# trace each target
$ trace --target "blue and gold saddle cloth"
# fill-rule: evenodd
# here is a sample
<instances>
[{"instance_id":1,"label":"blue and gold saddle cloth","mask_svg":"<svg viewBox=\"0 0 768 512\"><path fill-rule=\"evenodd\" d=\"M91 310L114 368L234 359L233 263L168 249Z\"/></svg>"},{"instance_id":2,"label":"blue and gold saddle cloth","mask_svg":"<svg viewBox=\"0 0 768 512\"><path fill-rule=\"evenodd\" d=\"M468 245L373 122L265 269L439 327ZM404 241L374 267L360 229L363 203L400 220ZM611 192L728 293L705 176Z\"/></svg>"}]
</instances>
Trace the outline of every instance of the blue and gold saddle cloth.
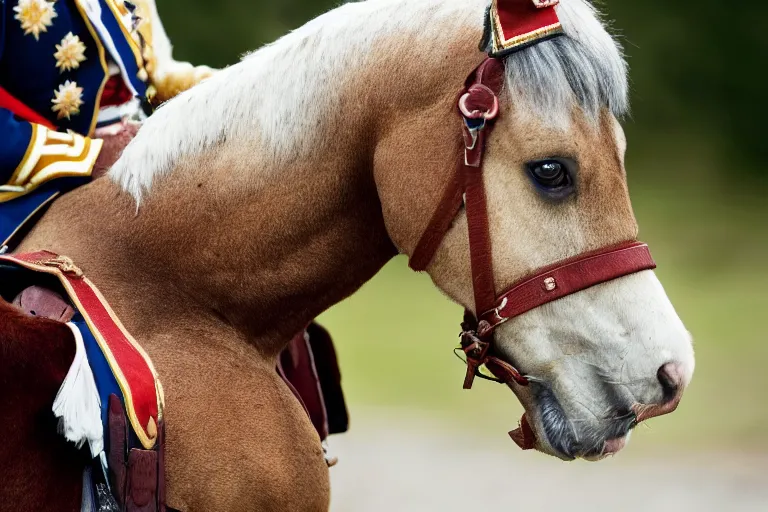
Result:
<instances>
[{"instance_id":1,"label":"blue and gold saddle cloth","mask_svg":"<svg viewBox=\"0 0 768 512\"><path fill-rule=\"evenodd\" d=\"M42 294L49 293L47 302L61 300L59 310L69 308L66 321L73 334L76 350L75 358L54 402L52 411L60 420L61 431L66 438L80 446L88 444L95 463L85 471L83 489L83 511L116 512L123 510L164 511L163 437L163 394L156 372L149 357L124 328L98 290L68 258L44 251L35 253L0 256L0 297L9 302L15 301L26 310L23 300L37 290Z\"/></svg>"}]
</instances>

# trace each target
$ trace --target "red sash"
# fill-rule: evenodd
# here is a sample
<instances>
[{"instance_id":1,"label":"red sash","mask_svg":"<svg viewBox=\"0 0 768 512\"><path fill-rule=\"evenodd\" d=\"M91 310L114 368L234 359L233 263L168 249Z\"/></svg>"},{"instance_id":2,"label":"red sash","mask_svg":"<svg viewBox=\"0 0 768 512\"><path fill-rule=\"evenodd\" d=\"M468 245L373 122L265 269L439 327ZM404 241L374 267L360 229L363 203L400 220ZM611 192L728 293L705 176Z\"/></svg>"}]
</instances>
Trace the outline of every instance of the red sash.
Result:
<instances>
[{"instance_id":1,"label":"red sash","mask_svg":"<svg viewBox=\"0 0 768 512\"><path fill-rule=\"evenodd\" d=\"M57 277L77 309L84 318L106 358L123 394L127 416L143 447L149 451L154 447L158 438L158 426L161 420L163 404L162 390L155 370L149 357L123 326L99 291L82 273L69 258L46 251L31 253L0 256L0 262L6 261L34 271L50 274Z\"/></svg>"},{"instance_id":2,"label":"red sash","mask_svg":"<svg viewBox=\"0 0 768 512\"><path fill-rule=\"evenodd\" d=\"M56 127L49 121L13 96L0 85L0 108L6 109L10 111L15 115L31 123L42 125L50 129L55 131Z\"/></svg>"}]
</instances>

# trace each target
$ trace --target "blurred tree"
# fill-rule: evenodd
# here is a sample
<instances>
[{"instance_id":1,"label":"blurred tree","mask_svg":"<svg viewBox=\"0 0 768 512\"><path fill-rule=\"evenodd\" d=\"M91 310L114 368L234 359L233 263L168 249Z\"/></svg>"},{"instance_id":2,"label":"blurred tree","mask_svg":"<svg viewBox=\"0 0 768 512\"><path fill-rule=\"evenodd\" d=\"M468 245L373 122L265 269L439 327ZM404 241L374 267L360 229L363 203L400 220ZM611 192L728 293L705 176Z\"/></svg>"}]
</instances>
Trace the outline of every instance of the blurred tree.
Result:
<instances>
[{"instance_id":1,"label":"blurred tree","mask_svg":"<svg viewBox=\"0 0 768 512\"><path fill-rule=\"evenodd\" d=\"M768 184L768 174L763 167L768 155L768 145L763 127L768 116L768 101L764 98L766 73L764 66L768 57L768 5L760 2L746 4L708 0L673 2L662 0L645 0L641 2L624 0L607 3L607 9L623 39L632 69L636 125L647 134L690 131L713 138L722 146L718 167L728 176L748 171Z\"/></svg>"}]
</instances>

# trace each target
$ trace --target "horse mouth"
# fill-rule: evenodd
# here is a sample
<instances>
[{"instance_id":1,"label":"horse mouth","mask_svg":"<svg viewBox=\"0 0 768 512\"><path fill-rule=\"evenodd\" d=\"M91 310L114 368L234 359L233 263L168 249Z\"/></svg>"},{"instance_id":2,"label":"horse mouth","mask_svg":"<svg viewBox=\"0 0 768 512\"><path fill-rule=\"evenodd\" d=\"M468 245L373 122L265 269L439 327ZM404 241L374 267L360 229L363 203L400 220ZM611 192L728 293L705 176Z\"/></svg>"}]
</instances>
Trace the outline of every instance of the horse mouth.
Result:
<instances>
[{"instance_id":1,"label":"horse mouth","mask_svg":"<svg viewBox=\"0 0 768 512\"><path fill-rule=\"evenodd\" d=\"M615 438L607 440L604 443L603 449L599 453L593 454L587 454L581 457L585 460L592 462L596 462L607 458L617 454L625 447L628 442L630 437L630 433L628 433L624 436L619 438Z\"/></svg>"},{"instance_id":2,"label":"horse mouth","mask_svg":"<svg viewBox=\"0 0 768 512\"><path fill-rule=\"evenodd\" d=\"M568 420L562 408L553 393L547 388L542 386L536 393L538 399L536 411L530 415L527 411L522 417L518 427L509 433L513 441L523 450L535 450L555 456L563 460L570 461L580 458L590 461L598 461L619 453L628 443L631 431L637 423L635 414L631 411L608 418L599 424L576 431L573 423Z\"/></svg>"},{"instance_id":3,"label":"horse mouth","mask_svg":"<svg viewBox=\"0 0 768 512\"><path fill-rule=\"evenodd\" d=\"M552 441L547 440L547 444L550 449L540 443L539 440L529 421L526 413L521 418L519 427L509 432L510 437L522 450L536 450L546 453L551 453L554 449L554 455L564 460L570 461L579 458L589 461L596 462L617 454L626 447L630 437L629 429L625 435L608 439L603 442L602 447L595 447L588 451L581 451L574 447L569 447L567 450L562 448L564 444L562 440Z\"/></svg>"}]
</instances>

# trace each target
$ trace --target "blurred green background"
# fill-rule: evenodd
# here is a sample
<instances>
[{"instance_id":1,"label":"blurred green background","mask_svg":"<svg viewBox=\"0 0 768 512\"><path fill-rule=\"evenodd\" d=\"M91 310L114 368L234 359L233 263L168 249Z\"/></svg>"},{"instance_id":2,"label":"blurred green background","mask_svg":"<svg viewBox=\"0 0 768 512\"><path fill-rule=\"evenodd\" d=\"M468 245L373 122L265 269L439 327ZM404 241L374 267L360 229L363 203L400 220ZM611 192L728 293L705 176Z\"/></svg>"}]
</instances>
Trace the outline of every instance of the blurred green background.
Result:
<instances>
[{"instance_id":1,"label":"blurred green background","mask_svg":"<svg viewBox=\"0 0 768 512\"><path fill-rule=\"evenodd\" d=\"M678 413L655 421L633 441L649 447L676 446L767 449L768 342L762 315L768 315L768 206L765 199L768 186L766 131L765 65L768 54L768 6L762 2L744 6L722 1L615 0L600 3L625 47L631 68L633 116L625 122L629 143L627 162L632 196L643 240L649 241L659 265L658 274L696 341L697 373ZM452 354L461 312L434 289L428 278L410 273L399 258L355 296L322 316L337 340L354 427L355 411L374 406L441 419L451 427L471 422L496 436L515 426L521 412L510 392L484 382L469 393L460 391L463 368ZM240 55L273 40L340 2L317 0L244 1L240 0L158 0L160 12L179 59L218 67L236 62Z\"/></svg>"}]
</instances>

